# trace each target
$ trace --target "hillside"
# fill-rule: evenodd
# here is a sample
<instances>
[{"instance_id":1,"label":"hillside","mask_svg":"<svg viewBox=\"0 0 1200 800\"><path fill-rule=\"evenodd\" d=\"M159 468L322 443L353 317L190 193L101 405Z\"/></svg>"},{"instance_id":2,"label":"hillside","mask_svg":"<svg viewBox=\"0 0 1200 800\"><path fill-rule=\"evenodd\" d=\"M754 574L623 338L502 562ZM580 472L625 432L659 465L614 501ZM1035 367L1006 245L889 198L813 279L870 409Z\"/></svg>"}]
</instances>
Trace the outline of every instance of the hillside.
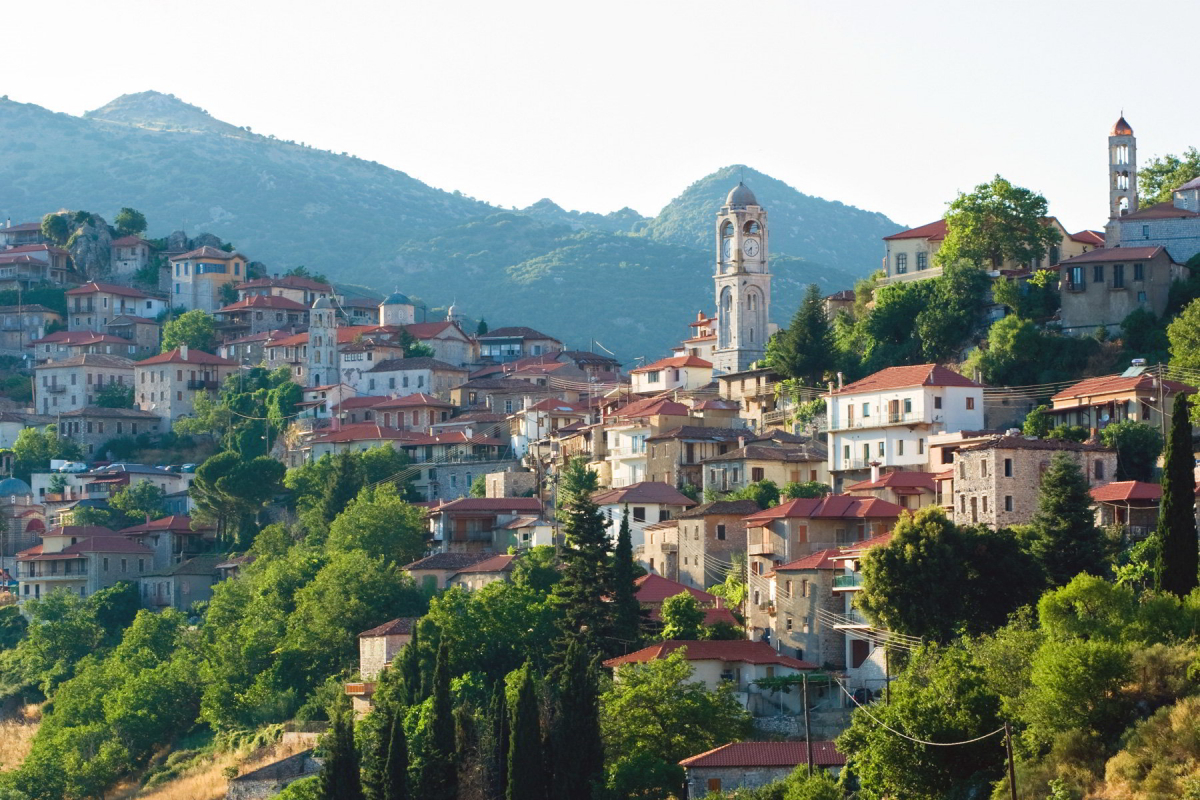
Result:
<instances>
[{"instance_id":1,"label":"hillside","mask_svg":"<svg viewBox=\"0 0 1200 800\"><path fill-rule=\"evenodd\" d=\"M878 265L881 237L899 228L883 216L809 196L750 168L728 167L696 182L651 220L627 208L608 214L564 210L548 198L520 211L505 211L454 192L443 191L383 165L266 136L223 122L171 95L146 92L122 96L80 118L0 98L0 203L0 217L26 222L63 207L91 210L110 219L121 206L135 206L147 216L152 237L178 230L214 233L277 272L302 264L335 280L388 291L400 288L442 308L455 300L468 317L485 317L492 325L529 324L585 347L593 337L625 359L665 354L697 309L711 307L711 224L729 187L743 174L771 215L772 268L777 273L773 319L784 324L798 301L802 284L817 281L829 292L846 287Z\"/></svg>"}]
</instances>

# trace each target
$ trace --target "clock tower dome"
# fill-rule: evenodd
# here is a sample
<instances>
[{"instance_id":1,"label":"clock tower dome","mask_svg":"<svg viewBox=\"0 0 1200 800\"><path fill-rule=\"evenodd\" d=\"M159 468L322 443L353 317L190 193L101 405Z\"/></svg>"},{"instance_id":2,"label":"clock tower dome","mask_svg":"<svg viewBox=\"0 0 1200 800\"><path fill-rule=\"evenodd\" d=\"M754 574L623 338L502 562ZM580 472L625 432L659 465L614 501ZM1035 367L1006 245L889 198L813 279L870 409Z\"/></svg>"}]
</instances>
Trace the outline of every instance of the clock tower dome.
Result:
<instances>
[{"instance_id":1,"label":"clock tower dome","mask_svg":"<svg viewBox=\"0 0 1200 800\"><path fill-rule=\"evenodd\" d=\"M747 370L752 363L764 357L768 335L770 294L770 276L768 267L767 212L762 208L749 188L740 182L729 194L716 219L716 269L714 277L717 312L717 341L714 351L714 373L727 374Z\"/></svg>"}]
</instances>

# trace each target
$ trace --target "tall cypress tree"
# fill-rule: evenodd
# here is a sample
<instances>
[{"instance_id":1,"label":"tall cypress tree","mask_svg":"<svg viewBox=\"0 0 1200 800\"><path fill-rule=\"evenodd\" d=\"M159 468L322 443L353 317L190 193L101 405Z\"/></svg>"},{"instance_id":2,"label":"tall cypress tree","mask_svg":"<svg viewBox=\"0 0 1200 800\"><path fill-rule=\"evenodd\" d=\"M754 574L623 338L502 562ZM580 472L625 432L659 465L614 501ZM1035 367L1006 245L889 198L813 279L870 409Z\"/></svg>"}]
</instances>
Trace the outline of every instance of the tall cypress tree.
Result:
<instances>
[{"instance_id":1,"label":"tall cypress tree","mask_svg":"<svg viewBox=\"0 0 1200 800\"><path fill-rule=\"evenodd\" d=\"M787 328L778 332L769 343L767 358L771 367L785 376L806 382L810 385L817 385L826 371L831 370L834 364L834 352L831 328L825 309L819 285L809 284L803 300Z\"/></svg>"},{"instance_id":2,"label":"tall cypress tree","mask_svg":"<svg viewBox=\"0 0 1200 800\"><path fill-rule=\"evenodd\" d=\"M607 640L611 631L611 611L608 599L610 593L609 538L604 517L591 497L597 488L597 475L586 467L584 459L578 458L566 465L560 478L560 511L565 539L562 550L562 576L554 589L554 599L564 612L560 624L567 637L585 637L593 650Z\"/></svg>"},{"instance_id":3,"label":"tall cypress tree","mask_svg":"<svg viewBox=\"0 0 1200 800\"><path fill-rule=\"evenodd\" d=\"M1107 570L1103 533L1096 527L1087 480L1077 463L1063 452L1057 452L1043 475L1039 491L1038 508L1032 521L1033 533L1030 550L1041 564L1051 585L1063 586L1082 571L1102 577Z\"/></svg>"},{"instance_id":4,"label":"tall cypress tree","mask_svg":"<svg viewBox=\"0 0 1200 800\"><path fill-rule=\"evenodd\" d=\"M324 739L325 761L318 779L318 796L323 800L364 800L359 768L359 759L354 740L353 720L349 708L343 703L333 710L330 728Z\"/></svg>"},{"instance_id":5,"label":"tall cypress tree","mask_svg":"<svg viewBox=\"0 0 1200 800\"><path fill-rule=\"evenodd\" d=\"M1156 589L1184 597L1198 586L1200 563L1195 522L1195 502L1193 470L1192 430L1187 396L1181 392L1176 395L1172 413L1171 429L1164 453L1164 468L1161 479L1162 497L1156 535L1159 544L1156 567Z\"/></svg>"},{"instance_id":6,"label":"tall cypress tree","mask_svg":"<svg viewBox=\"0 0 1200 800\"><path fill-rule=\"evenodd\" d=\"M489 756L489 797L495 800L502 800L507 796L508 774L508 761L510 742L511 720L508 706L504 681L499 681L493 694L489 712L489 720L491 726Z\"/></svg>"},{"instance_id":7,"label":"tall cypress tree","mask_svg":"<svg viewBox=\"0 0 1200 800\"><path fill-rule=\"evenodd\" d=\"M511 733L508 762L508 780L506 800L547 800L547 786L539 707L529 662L519 670L516 683L516 699L512 710Z\"/></svg>"},{"instance_id":8,"label":"tall cypress tree","mask_svg":"<svg viewBox=\"0 0 1200 800\"><path fill-rule=\"evenodd\" d=\"M408 800L411 796L408 784L408 768L409 764L407 742L403 726L402 709L391 700L377 706L373 715L378 715L363 766L363 787L366 800Z\"/></svg>"},{"instance_id":9,"label":"tall cypress tree","mask_svg":"<svg viewBox=\"0 0 1200 800\"><path fill-rule=\"evenodd\" d=\"M637 648L640 637L640 628L642 616L641 608L635 594L636 590L633 574L633 554L630 524L630 512L627 505L624 509L613 562L612 581L613 646L607 649L611 652L629 652Z\"/></svg>"},{"instance_id":10,"label":"tall cypress tree","mask_svg":"<svg viewBox=\"0 0 1200 800\"><path fill-rule=\"evenodd\" d=\"M450 694L449 660L446 643L443 639L438 649L431 694L432 698L431 728L423 765L418 781L417 796L425 800L455 800L458 788L457 779L455 723Z\"/></svg>"},{"instance_id":11,"label":"tall cypress tree","mask_svg":"<svg viewBox=\"0 0 1200 800\"><path fill-rule=\"evenodd\" d=\"M595 666L580 641L571 641L568 646L565 661L555 693L551 737L554 767L552 785L552 797L587 800L595 795L603 777L604 753L599 720L599 692Z\"/></svg>"},{"instance_id":12,"label":"tall cypress tree","mask_svg":"<svg viewBox=\"0 0 1200 800\"><path fill-rule=\"evenodd\" d=\"M424 700L421 689L422 681L419 650L421 643L419 637L419 626L413 626L411 640L401 649L397 662L393 668L397 671L398 697L402 705L417 705Z\"/></svg>"},{"instance_id":13,"label":"tall cypress tree","mask_svg":"<svg viewBox=\"0 0 1200 800\"><path fill-rule=\"evenodd\" d=\"M321 516L326 524L331 524L337 515L341 513L349 502L357 497L364 484L364 478L360 460L355 454L346 452L333 456L332 474L322 496L321 505Z\"/></svg>"}]
</instances>

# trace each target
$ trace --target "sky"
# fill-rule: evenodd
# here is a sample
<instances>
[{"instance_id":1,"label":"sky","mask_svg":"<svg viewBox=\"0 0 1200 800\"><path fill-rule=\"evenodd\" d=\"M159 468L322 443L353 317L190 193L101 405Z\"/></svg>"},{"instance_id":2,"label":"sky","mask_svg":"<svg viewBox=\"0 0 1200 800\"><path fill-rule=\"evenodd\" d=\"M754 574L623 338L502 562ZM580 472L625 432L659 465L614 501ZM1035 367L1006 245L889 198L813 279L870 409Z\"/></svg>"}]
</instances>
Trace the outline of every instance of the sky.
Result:
<instances>
[{"instance_id":1,"label":"sky","mask_svg":"<svg viewBox=\"0 0 1200 800\"><path fill-rule=\"evenodd\" d=\"M1200 30L1200 2L935 1L879 2L608 0L602 2L343 0L125 0L111 7L73 0L56 0L52 16L40 4L23 3L4 10L6 29L41 31L38 35L6 37L6 69L0 94L77 115L124 94L151 89L175 95L234 125L383 163L433 185L503 206L524 207L546 196L567 208L605 213L626 206L651 216L701 177L729 164L744 163L808 193L885 214L902 225L922 224L942 216L947 201L998 174L1044 195L1067 229L1101 228L1107 215L1107 134L1122 110L1138 136L1138 161L1200 145L1200 104L1187 100L1191 57L1186 40L1163 32Z\"/></svg>"}]
</instances>

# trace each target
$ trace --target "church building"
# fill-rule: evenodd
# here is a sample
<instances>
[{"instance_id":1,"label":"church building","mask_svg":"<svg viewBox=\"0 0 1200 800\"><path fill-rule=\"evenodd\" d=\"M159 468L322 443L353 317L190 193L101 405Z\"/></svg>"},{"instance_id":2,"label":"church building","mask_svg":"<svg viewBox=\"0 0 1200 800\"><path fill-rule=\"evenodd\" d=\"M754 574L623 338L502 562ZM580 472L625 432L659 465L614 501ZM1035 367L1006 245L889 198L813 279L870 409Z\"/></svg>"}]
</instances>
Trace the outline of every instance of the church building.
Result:
<instances>
[{"instance_id":1,"label":"church building","mask_svg":"<svg viewBox=\"0 0 1200 800\"><path fill-rule=\"evenodd\" d=\"M714 278L717 309L716 320L717 339L713 351L713 374L727 374L745 371L764 357L769 334L770 276L768 265L767 211L761 207L752 191L740 182L729 194L717 217L716 226L716 266Z\"/></svg>"}]
</instances>

